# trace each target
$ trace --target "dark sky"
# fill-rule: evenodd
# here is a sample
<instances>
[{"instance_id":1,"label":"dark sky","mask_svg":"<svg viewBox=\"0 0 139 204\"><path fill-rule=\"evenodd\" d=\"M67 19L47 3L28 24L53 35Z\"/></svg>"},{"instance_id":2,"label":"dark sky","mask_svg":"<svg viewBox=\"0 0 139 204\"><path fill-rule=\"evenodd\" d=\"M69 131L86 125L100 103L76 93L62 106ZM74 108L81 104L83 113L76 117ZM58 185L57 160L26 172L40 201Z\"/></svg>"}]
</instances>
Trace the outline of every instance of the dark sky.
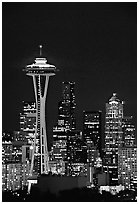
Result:
<instances>
[{"instance_id":1,"label":"dark sky","mask_svg":"<svg viewBox=\"0 0 139 204\"><path fill-rule=\"evenodd\" d=\"M32 63L34 59L39 53L38 45L43 44L43 53L47 58L49 63L54 65L61 70L56 75L50 79L47 102L47 121L49 133L51 135L53 125L56 123L58 102L61 98L61 81L75 81L76 84L75 89L77 108L77 128L82 129L82 110L102 110L104 118L105 108L105 104L111 96L113 92L117 92L119 98L125 101L124 110L124 115L133 115L136 124L137 88L137 58L136 54L137 48L137 42L136 3L86 3L62 3L3 3L2 19L3 23L2 37L3 81L3 130L19 130L19 114L22 108L22 101L29 101L35 100L34 96L32 78L26 76L22 69L26 65Z\"/></svg>"}]
</instances>

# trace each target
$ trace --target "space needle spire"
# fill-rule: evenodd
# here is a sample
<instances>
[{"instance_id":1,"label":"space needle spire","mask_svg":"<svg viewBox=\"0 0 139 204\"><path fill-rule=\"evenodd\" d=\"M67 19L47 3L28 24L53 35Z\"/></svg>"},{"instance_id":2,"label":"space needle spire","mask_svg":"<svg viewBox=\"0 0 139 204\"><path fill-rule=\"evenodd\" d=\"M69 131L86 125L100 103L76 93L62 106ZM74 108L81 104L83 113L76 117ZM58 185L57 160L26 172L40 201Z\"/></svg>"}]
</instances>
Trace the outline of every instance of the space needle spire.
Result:
<instances>
[{"instance_id":1,"label":"space needle spire","mask_svg":"<svg viewBox=\"0 0 139 204\"><path fill-rule=\"evenodd\" d=\"M42 55L42 45L39 45L40 51L40 58Z\"/></svg>"},{"instance_id":2,"label":"space needle spire","mask_svg":"<svg viewBox=\"0 0 139 204\"><path fill-rule=\"evenodd\" d=\"M49 77L55 75L56 71L56 67L47 63L47 59L43 57L42 56L42 45L39 45L40 50L40 54L39 58L36 58L34 62L31 64L26 66L24 70L26 73L26 75L31 76L33 79L34 88L36 103L36 110L37 108L36 115L36 126L34 140L32 154L31 165L30 172L30 176L33 176L35 173L36 175L47 174L49 171L49 160L48 149L47 140L46 125L46 121L45 106L48 88Z\"/></svg>"}]
</instances>

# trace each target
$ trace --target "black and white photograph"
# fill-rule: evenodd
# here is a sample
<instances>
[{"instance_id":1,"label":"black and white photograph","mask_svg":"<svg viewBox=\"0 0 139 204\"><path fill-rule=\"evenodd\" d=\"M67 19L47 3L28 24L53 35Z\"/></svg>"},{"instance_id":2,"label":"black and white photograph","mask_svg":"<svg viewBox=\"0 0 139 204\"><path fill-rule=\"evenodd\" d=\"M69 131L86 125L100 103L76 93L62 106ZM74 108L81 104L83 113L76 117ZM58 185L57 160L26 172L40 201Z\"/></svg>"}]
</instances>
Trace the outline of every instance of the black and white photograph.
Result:
<instances>
[{"instance_id":1,"label":"black and white photograph","mask_svg":"<svg viewBox=\"0 0 139 204\"><path fill-rule=\"evenodd\" d=\"M39 2L10 2L2 1L2 138L1 142L2 156L2 181L1 185L2 191L2 202L137 202L137 2Z\"/></svg>"}]
</instances>

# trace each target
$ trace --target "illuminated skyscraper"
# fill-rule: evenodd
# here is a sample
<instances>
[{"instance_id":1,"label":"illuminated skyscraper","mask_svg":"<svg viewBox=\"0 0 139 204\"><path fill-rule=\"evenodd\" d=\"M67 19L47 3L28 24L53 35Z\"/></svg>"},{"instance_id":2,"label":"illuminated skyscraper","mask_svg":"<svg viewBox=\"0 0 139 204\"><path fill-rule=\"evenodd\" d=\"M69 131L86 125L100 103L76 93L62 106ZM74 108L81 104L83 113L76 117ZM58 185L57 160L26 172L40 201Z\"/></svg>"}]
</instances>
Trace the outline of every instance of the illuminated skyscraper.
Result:
<instances>
[{"instance_id":1,"label":"illuminated skyscraper","mask_svg":"<svg viewBox=\"0 0 139 204\"><path fill-rule=\"evenodd\" d=\"M30 65L27 65L25 69L24 70L28 76L32 76L33 78L34 89L35 93L36 103L36 107L37 111L36 116L36 125L34 142L33 147L33 151L31 164L30 175L37 174L47 174L49 171L49 164L48 159L49 161L48 154L47 140L46 129L46 122L45 117L46 119L45 111L45 107L47 91L49 79L50 76L54 76L56 71L56 67L53 65L48 64L46 58L42 57L42 47L40 44L40 57L36 58L34 63ZM38 158L38 172L34 172L34 159L36 155ZM38 140L38 145L37 143Z\"/></svg>"},{"instance_id":2,"label":"illuminated skyscraper","mask_svg":"<svg viewBox=\"0 0 139 204\"><path fill-rule=\"evenodd\" d=\"M62 99L58 104L58 119L57 124L53 129L53 145L52 149L53 161L58 162L56 163L60 165L67 162L67 145L68 131L71 130L75 130L76 126L75 113L75 105L76 107L75 100L75 96L74 89L75 83L73 82L62 82ZM63 174L63 169L62 172Z\"/></svg>"},{"instance_id":3,"label":"illuminated skyscraper","mask_svg":"<svg viewBox=\"0 0 139 204\"><path fill-rule=\"evenodd\" d=\"M62 85L62 100L59 102L58 107L58 123L60 123L60 121L61 121L66 129L74 129L76 128L75 111L75 105L76 107L75 99L75 95L74 91L75 92L74 88L75 86L75 82L63 82Z\"/></svg>"},{"instance_id":4,"label":"illuminated skyscraper","mask_svg":"<svg viewBox=\"0 0 139 204\"><path fill-rule=\"evenodd\" d=\"M125 188L130 189L135 189L137 186L137 148L135 144L135 127L132 120L133 120L133 117L132 116L128 117L124 117L122 122L123 136L123 142L124 140L123 147L118 149L118 174L119 184L122 184Z\"/></svg>"},{"instance_id":5,"label":"illuminated skyscraper","mask_svg":"<svg viewBox=\"0 0 139 204\"><path fill-rule=\"evenodd\" d=\"M83 114L83 138L85 143L86 141L87 147L87 168L88 174L87 172L88 178L88 185L92 185L94 186L96 182L95 183L94 173L95 173L94 169L94 165L97 157L100 156L101 148L101 111L84 111Z\"/></svg>"},{"instance_id":6,"label":"illuminated skyscraper","mask_svg":"<svg viewBox=\"0 0 139 204\"><path fill-rule=\"evenodd\" d=\"M13 162L15 163L3 164L2 165L2 190L4 191L9 190L13 191L18 190L21 188L23 189L26 184L27 186L27 179L29 175L29 171L30 167L29 163L17 163Z\"/></svg>"},{"instance_id":7,"label":"illuminated skyscraper","mask_svg":"<svg viewBox=\"0 0 139 204\"><path fill-rule=\"evenodd\" d=\"M65 161L67 157L67 130L64 128L60 127L57 127L53 128L53 148L52 146L53 152L53 157L55 161L59 161L61 160Z\"/></svg>"},{"instance_id":8,"label":"illuminated skyscraper","mask_svg":"<svg viewBox=\"0 0 139 204\"><path fill-rule=\"evenodd\" d=\"M13 146L11 141L3 141L2 144L2 162L3 164L12 163L13 161L13 155L12 154L13 150Z\"/></svg>"},{"instance_id":9,"label":"illuminated skyscraper","mask_svg":"<svg viewBox=\"0 0 139 204\"><path fill-rule=\"evenodd\" d=\"M31 155L30 146L28 145L23 145L23 142L21 141L16 141L10 142L12 141L6 142L8 141L3 141L2 146L2 189L3 191L8 190L17 190L20 188L22 188L23 189L26 184L27 186L27 181L29 174L30 164L29 160L31 159Z\"/></svg>"},{"instance_id":10,"label":"illuminated skyscraper","mask_svg":"<svg viewBox=\"0 0 139 204\"><path fill-rule=\"evenodd\" d=\"M83 133L84 141L88 144L93 144L100 153L101 149L101 111L84 111L83 114L84 114L83 117Z\"/></svg>"},{"instance_id":11,"label":"illuminated skyscraper","mask_svg":"<svg viewBox=\"0 0 139 204\"><path fill-rule=\"evenodd\" d=\"M133 117L131 116L129 117L124 117L122 123L123 135L124 147L134 147L135 145L135 127L132 120L133 120Z\"/></svg>"},{"instance_id":12,"label":"illuminated skyscraper","mask_svg":"<svg viewBox=\"0 0 139 204\"><path fill-rule=\"evenodd\" d=\"M87 175L87 146L85 142L81 139L81 132L76 130L69 130L67 136L67 171L67 175L76 176L83 175Z\"/></svg>"},{"instance_id":13,"label":"illuminated skyscraper","mask_svg":"<svg viewBox=\"0 0 139 204\"><path fill-rule=\"evenodd\" d=\"M122 184L125 188L130 189L135 189L137 185L137 149L134 145L134 147L124 147L119 149L118 154L118 176L119 184Z\"/></svg>"},{"instance_id":14,"label":"illuminated skyscraper","mask_svg":"<svg viewBox=\"0 0 139 204\"><path fill-rule=\"evenodd\" d=\"M105 126L105 162L104 168L106 168L106 172L109 171L110 177L110 185L116 185L118 182L118 148L121 148L123 145L123 135L122 128L123 110L123 102L120 101L117 97L116 93L113 93L113 96L110 98L108 103L106 103L106 107Z\"/></svg>"},{"instance_id":15,"label":"illuminated skyscraper","mask_svg":"<svg viewBox=\"0 0 139 204\"><path fill-rule=\"evenodd\" d=\"M21 113L20 114L20 132L22 133L20 133L24 139L28 144L33 145L34 140L35 136L36 120L36 106L35 102L24 102L23 100L23 109Z\"/></svg>"}]
</instances>

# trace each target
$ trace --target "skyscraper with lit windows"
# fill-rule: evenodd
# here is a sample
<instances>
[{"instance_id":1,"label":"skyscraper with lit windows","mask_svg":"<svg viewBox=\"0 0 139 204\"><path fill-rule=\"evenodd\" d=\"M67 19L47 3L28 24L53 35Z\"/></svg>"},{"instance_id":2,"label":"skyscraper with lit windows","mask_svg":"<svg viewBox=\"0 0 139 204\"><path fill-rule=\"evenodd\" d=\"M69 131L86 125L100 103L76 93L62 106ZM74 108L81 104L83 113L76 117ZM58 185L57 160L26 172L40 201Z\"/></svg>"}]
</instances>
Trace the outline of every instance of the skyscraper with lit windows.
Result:
<instances>
[{"instance_id":1,"label":"skyscraper with lit windows","mask_svg":"<svg viewBox=\"0 0 139 204\"><path fill-rule=\"evenodd\" d=\"M107 173L107 171L109 172L110 180L110 185L117 185L118 183L118 149L122 147L123 145L123 134L122 129L123 111L123 102L119 100L116 93L113 93L112 97L109 100L107 104L106 102L106 106L105 125L105 147L104 164L104 168Z\"/></svg>"},{"instance_id":2,"label":"skyscraper with lit windows","mask_svg":"<svg viewBox=\"0 0 139 204\"><path fill-rule=\"evenodd\" d=\"M35 102L31 102L23 101L22 106L23 108L21 113L20 114L20 132L22 133L20 133L24 139L27 143L28 144L33 145L34 140L35 136L36 120L36 104Z\"/></svg>"},{"instance_id":3,"label":"skyscraper with lit windows","mask_svg":"<svg viewBox=\"0 0 139 204\"><path fill-rule=\"evenodd\" d=\"M67 161L67 147L68 131L73 130L75 130L76 126L75 111L76 102L75 104L75 82L62 82L62 99L58 104L58 118L57 123L55 127L53 127L53 139L52 154L53 160L60 164L59 165L59 166L64 164L66 167ZM63 169L62 172L63 174Z\"/></svg>"},{"instance_id":4,"label":"skyscraper with lit windows","mask_svg":"<svg viewBox=\"0 0 139 204\"><path fill-rule=\"evenodd\" d=\"M133 189L137 188L137 149L135 141L135 127L133 123L133 117L131 116L125 117L124 115L122 123L123 137L123 147L118 149L118 176L119 184L121 184L127 189Z\"/></svg>"},{"instance_id":5,"label":"skyscraper with lit windows","mask_svg":"<svg viewBox=\"0 0 139 204\"><path fill-rule=\"evenodd\" d=\"M121 184L127 189L133 189L137 188L137 147L135 146L128 147L130 146L126 147L124 147L119 149L118 152L118 176L119 184Z\"/></svg>"},{"instance_id":6,"label":"skyscraper with lit windows","mask_svg":"<svg viewBox=\"0 0 139 204\"><path fill-rule=\"evenodd\" d=\"M132 116L128 117L126 117L124 116L122 123L123 135L124 147L131 147L135 146L135 127L133 123L133 118Z\"/></svg>"},{"instance_id":7,"label":"skyscraper with lit windows","mask_svg":"<svg viewBox=\"0 0 139 204\"><path fill-rule=\"evenodd\" d=\"M30 165L31 156L30 145L24 145L22 141L18 141L14 140L16 141L3 141L2 146L2 190L4 191L9 190L13 190L11 191L17 190L21 188L23 189L26 184L27 186L27 180L29 175Z\"/></svg>"},{"instance_id":8,"label":"skyscraper with lit windows","mask_svg":"<svg viewBox=\"0 0 139 204\"><path fill-rule=\"evenodd\" d=\"M100 153L101 149L101 111L84 111L83 114L83 135L84 141L88 144L93 144Z\"/></svg>"},{"instance_id":9,"label":"skyscraper with lit windows","mask_svg":"<svg viewBox=\"0 0 139 204\"><path fill-rule=\"evenodd\" d=\"M76 130L70 130L69 132L68 130L67 141L67 167L66 171L67 175L74 176L84 175L85 177L87 174L87 147L86 143L82 140L81 136L81 132Z\"/></svg>"},{"instance_id":10,"label":"skyscraper with lit windows","mask_svg":"<svg viewBox=\"0 0 139 204\"><path fill-rule=\"evenodd\" d=\"M59 102L58 107L58 121L60 124L60 120L61 121L66 129L74 129L76 128L75 111L76 104L75 101L75 82L62 82L62 100Z\"/></svg>"}]
</instances>

